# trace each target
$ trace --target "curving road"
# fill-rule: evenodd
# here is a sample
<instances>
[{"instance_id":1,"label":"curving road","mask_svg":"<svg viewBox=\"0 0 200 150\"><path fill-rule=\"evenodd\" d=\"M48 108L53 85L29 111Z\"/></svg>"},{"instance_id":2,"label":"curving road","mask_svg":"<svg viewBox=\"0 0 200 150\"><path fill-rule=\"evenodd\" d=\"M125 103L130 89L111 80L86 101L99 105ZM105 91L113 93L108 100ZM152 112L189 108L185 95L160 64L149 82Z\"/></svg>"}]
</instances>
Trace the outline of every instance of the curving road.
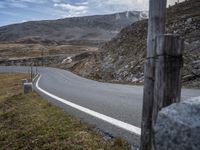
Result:
<instances>
[{"instance_id":1,"label":"curving road","mask_svg":"<svg viewBox=\"0 0 200 150\"><path fill-rule=\"evenodd\" d=\"M76 116L82 120L90 123L95 125L100 131L102 131L110 136L118 136L126 138L130 143L134 144L138 142L140 133L140 125L141 119L142 103L143 87L141 86L122 85L118 84L103 83L86 79L76 75L68 71L52 68L44 68L40 67L38 70L39 74L35 80L35 88L40 95L51 102L63 108L68 112ZM182 89L182 100L185 100L189 98L194 97L200 96L200 90L190 89ZM30 67L0 67L0 72L30 72ZM34 71L36 70L34 67Z\"/></svg>"}]
</instances>

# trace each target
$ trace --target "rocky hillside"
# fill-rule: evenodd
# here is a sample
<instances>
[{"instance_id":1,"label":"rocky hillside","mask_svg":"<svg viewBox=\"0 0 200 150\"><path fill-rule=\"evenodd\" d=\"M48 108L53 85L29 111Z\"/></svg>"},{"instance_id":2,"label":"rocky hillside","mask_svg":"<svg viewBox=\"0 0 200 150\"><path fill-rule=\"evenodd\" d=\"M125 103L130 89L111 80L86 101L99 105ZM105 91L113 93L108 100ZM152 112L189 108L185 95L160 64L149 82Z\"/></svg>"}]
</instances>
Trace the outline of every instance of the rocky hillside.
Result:
<instances>
[{"instance_id":1,"label":"rocky hillside","mask_svg":"<svg viewBox=\"0 0 200 150\"><path fill-rule=\"evenodd\" d=\"M147 18L146 12L132 11L134 12L126 12L108 15L89 16L85 17L78 17L47 21L33 21L19 24L15 24L2 27L0 27L0 42L8 43L12 42L29 43L36 43L40 42L49 44L50 43L64 44L68 43L81 44L97 44L109 40L117 34L123 28L128 25L132 24L132 23L142 19Z\"/></svg>"},{"instance_id":2,"label":"rocky hillside","mask_svg":"<svg viewBox=\"0 0 200 150\"><path fill-rule=\"evenodd\" d=\"M114 38L110 41L105 44L101 47L101 52L97 57L96 61L92 60L88 60L85 64L81 64L81 68L85 68L84 75L87 75L89 77L96 78L108 81L118 81L125 82L142 83L144 78L143 71L144 62L146 51L147 24L147 20L143 20L135 23L121 30L121 32ZM185 84L197 87L200 87L199 81L200 73L200 10L199 12L200 4L200 0L190 0L185 2L178 4L172 7L168 8L167 17L167 33L173 33L180 34L185 40L184 68L183 69L183 80ZM88 67L89 63L92 71L87 69ZM91 67L92 65L95 67Z\"/></svg>"}]
</instances>

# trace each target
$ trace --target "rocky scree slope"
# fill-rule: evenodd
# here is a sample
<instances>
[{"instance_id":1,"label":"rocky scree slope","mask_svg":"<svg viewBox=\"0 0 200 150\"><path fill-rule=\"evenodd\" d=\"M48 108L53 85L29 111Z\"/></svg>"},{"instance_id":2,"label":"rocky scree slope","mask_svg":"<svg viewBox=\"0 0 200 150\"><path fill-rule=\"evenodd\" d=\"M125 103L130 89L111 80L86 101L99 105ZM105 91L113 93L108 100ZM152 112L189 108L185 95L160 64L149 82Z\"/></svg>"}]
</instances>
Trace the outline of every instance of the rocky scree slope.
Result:
<instances>
[{"instance_id":1,"label":"rocky scree slope","mask_svg":"<svg viewBox=\"0 0 200 150\"><path fill-rule=\"evenodd\" d=\"M55 43L60 44L97 44L109 40L117 34L123 28L128 25L132 24L132 23L142 19L147 18L146 12L134 11L125 12L108 15L101 15L81 17L77 17L61 19L56 20L36 21L32 21L19 24L16 24L0 27L0 42L8 43L12 42L29 43L39 43L39 42L47 44Z\"/></svg>"},{"instance_id":2,"label":"rocky scree slope","mask_svg":"<svg viewBox=\"0 0 200 150\"><path fill-rule=\"evenodd\" d=\"M101 47L101 51L97 54L93 58L89 59L78 66L74 70L78 73L86 77L97 79L105 81L111 81L139 83L143 83L143 69L146 52L147 23L147 20L142 20L144 21L139 21L121 30L121 32L114 38L110 41L105 44ZM184 62L183 73L183 80L185 85L195 87L200 87L200 27L200 0L190 0L171 7L167 9L167 33L173 33L181 35L185 40Z\"/></svg>"}]
</instances>

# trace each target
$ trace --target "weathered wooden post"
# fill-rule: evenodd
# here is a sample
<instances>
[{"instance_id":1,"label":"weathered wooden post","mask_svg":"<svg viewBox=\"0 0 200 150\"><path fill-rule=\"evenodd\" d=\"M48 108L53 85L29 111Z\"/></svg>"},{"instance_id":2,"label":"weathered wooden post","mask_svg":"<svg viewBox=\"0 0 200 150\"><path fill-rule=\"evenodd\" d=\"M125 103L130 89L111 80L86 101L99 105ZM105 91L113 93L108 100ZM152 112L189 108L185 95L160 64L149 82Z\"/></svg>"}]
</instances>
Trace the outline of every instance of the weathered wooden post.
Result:
<instances>
[{"instance_id":1,"label":"weathered wooden post","mask_svg":"<svg viewBox=\"0 0 200 150\"><path fill-rule=\"evenodd\" d=\"M155 65L156 45L156 37L161 34L165 34L165 28L166 8L166 0L150 0L149 7L149 17L148 28L147 49L147 58L145 64L145 71L144 69L145 77L144 89L143 102L142 123L141 124L142 131L141 136L141 141L140 150L150 150L152 147L152 114L153 110L154 92L154 87Z\"/></svg>"},{"instance_id":2,"label":"weathered wooden post","mask_svg":"<svg viewBox=\"0 0 200 150\"><path fill-rule=\"evenodd\" d=\"M153 122L153 126L155 123L157 118L158 112L159 111L164 107L168 106L173 103L178 102L180 102L181 96L181 68L183 64L183 60L182 56L184 47L183 39L182 39L177 35L167 34L165 35L161 35L157 37L156 59L155 68L155 74L154 95L153 114L152 118Z\"/></svg>"}]
</instances>

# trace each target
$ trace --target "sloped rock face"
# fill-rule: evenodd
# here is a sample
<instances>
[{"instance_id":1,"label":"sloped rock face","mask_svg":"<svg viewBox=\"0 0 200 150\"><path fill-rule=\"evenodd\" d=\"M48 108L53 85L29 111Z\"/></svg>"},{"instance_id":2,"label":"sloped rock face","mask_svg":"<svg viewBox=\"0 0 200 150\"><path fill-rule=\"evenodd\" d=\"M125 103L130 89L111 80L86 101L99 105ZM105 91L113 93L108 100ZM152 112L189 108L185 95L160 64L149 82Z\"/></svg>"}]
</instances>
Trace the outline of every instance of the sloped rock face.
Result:
<instances>
[{"instance_id":1,"label":"sloped rock face","mask_svg":"<svg viewBox=\"0 0 200 150\"><path fill-rule=\"evenodd\" d=\"M197 97L180 103L174 104L168 107L163 109L159 112L157 122L154 128L155 132L155 141L156 149L159 150L199 150L200 148L200 97Z\"/></svg>"},{"instance_id":2,"label":"sloped rock face","mask_svg":"<svg viewBox=\"0 0 200 150\"><path fill-rule=\"evenodd\" d=\"M122 30L121 30L120 34L109 42L102 46L102 52L103 50L101 63L104 74L103 78L107 79L107 76L112 76L114 80L133 82L136 81L143 80L143 69L144 59L146 51L146 47L147 27L147 20L137 22L128 27L127 27Z\"/></svg>"},{"instance_id":3,"label":"sloped rock face","mask_svg":"<svg viewBox=\"0 0 200 150\"><path fill-rule=\"evenodd\" d=\"M147 32L148 20L144 20L133 23L132 25L122 29L120 33L114 38L110 41L104 44L101 48L101 55L99 58L99 63L101 64L100 73L96 72L103 80L108 81L112 80L115 81L125 82L142 83L144 78L143 69L146 52ZM184 63L183 72L183 80L185 85L192 87L196 87L200 88L200 13L199 9L200 5L200 0L190 0L185 2L181 3L167 9L167 33L171 33L178 34L185 39Z\"/></svg>"}]
</instances>

